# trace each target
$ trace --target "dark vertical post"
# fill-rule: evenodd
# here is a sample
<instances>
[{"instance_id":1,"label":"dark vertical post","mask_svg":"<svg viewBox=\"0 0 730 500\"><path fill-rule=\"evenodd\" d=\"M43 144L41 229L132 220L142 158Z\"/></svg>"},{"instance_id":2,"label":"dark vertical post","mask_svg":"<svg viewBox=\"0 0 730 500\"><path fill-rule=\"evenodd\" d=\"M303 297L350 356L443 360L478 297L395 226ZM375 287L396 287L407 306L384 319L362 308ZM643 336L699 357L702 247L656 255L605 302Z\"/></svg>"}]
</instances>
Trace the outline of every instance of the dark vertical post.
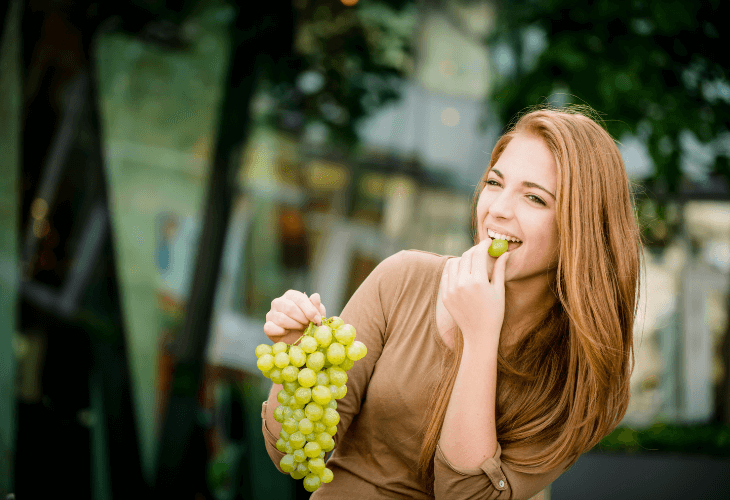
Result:
<instances>
[{"instance_id":1,"label":"dark vertical post","mask_svg":"<svg viewBox=\"0 0 730 500\"><path fill-rule=\"evenodd\" d=\"M228 78L220 109L218 135L207 192L202 232L185 320L175 346L177 362L173 377L171 392L158 449L155 492L162 497L182 499L191 498L196 491L205 491L205 450L203 446L203 427L197 420L198 410L197 396L205 363L204 357L211 325L214 299L226 233L229 222L241 152L249 131L249 107L259 68L256 64L264 62L259 55L272 55L271 47L263 42L278 28L276 20L283 10L284 14L291 11L291 5L284 2L269 2L252 10L248 2L238 2L238 10L231 37L233 55L228 72ZM291 33L279 33L283 40L290 40Z\"/></svg>"}]
</instances>

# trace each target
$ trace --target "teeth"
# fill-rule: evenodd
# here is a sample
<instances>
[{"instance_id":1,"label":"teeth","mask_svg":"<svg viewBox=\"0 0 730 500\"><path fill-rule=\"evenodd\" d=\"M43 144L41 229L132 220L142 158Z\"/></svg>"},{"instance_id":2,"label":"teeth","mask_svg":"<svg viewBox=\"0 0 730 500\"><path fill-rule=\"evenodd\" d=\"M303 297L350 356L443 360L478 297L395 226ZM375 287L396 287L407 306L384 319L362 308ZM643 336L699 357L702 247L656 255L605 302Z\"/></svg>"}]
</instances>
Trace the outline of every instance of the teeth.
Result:
<instances>
[{"instance_id":1,"label":"teeth","mask_svg":"<svg viewBox=\"0 0 730 500\"><path fill-rule=\"evenodd\" d=\"M488 229L488 235L493 239L500 239L515 242L521 242L521 241L514 237L510 237L496 232L490 229Z\"/></svg>"}]
</instances>

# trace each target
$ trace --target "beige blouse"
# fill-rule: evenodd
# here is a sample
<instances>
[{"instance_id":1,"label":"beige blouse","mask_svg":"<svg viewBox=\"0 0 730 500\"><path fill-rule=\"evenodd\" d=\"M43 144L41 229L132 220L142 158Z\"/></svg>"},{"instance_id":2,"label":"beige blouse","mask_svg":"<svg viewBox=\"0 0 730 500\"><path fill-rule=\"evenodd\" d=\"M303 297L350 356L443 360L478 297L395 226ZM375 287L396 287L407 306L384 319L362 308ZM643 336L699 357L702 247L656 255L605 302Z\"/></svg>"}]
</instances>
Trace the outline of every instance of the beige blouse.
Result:
<instances>
[{"instance_id":1,"label":"beige blouse","mask_svg":"<svg viewBox=\"0 0 730 500\"><path fill-rule=\"evenodd\" d=\"M438 331L436 323L436 306L441 275L447 259L452 257L414 250L400 252L382 261L357 290L339 316L357 329L357 339L366 344L369 353L348 372L347 395L337 403L341 418L335 438L336 447L326 466L334 472L334 481L323 485L310 497L314 500L407 499L427 500L508 499L546 498L545 488L565 470L562 466L546 474L527 474L514 471L500 461L501 447L478 468L468 469L452 466L438 447L435 457L434 497L430 495L418 477L417 466L429 397L441 373L448 349ZM283 454L275 448L276 438L266 425L266 401L262 413L262 429L268 453L277 468Z\"/></svg>"}]
</instances>

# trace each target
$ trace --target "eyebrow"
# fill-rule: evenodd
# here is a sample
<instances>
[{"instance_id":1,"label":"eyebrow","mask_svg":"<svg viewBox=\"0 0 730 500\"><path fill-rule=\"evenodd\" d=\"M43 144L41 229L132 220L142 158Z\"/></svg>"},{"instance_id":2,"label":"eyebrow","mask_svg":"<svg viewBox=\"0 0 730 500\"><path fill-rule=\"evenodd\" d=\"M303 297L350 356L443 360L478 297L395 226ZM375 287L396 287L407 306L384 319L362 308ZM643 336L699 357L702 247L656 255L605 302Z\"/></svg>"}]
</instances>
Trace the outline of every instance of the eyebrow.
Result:
<instances>
[{"instance_id":1,"label":"eyebrow","mask_svg":"<svg viewBox=\"0 0 730 500\"><path fill-rule=\"evenodd\" d=\"M554 199L556 199L554 194L549 191L540 185L530 181L523 181L523 185L527 187L536 188L541 190L550 195ZM490 170L504 180L504 175L500 171L495 168L493 168Z\"/></svg>"}]
</instances>

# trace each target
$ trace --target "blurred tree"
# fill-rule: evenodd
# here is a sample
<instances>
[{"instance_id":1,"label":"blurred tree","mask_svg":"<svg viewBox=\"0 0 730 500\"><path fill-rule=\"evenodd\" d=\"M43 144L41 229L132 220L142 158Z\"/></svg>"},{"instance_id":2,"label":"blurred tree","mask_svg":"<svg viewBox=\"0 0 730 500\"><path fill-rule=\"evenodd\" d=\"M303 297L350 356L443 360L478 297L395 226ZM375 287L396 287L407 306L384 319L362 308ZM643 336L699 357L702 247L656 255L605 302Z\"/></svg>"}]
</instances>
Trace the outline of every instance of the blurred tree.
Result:
<instances>
[{"instance_id":1,"label":"blurred tree","mask_svg":"<svg viewBox=\"0 0 730 500\"><path fill-rule=\"evenodd\" d=\"M355 0L320 2L313 0L293 0L295 20L293 52L290 57L279 61L274 70L265 76L257 100L257 110L264 121L317 145L329 142L352 146L357 140L356 128L359 121L390 100L397 98L399 81L414 66L410 38L416 19L414 2L406 0L378 0L359 3Z\"/></svg>"},{"instance_id":2,"label":"blurred tree","mask_svg":"<svg viewBox=\"0 0 730 500\"><path fill-rule=\"evenodd\" d=\"M730 176L729 156L730 88L728 81L729 55L725 47L729 38L720 21L730 16L730 4L717 0L700 2L653 0L599 0L592 2L569 0L497 0L499 22L487 41L495 53L495 62L500 74L493 97L499 117L505 123L525 108L547 101L560 106L575 100L589 105L607 117L606 124L610 133L620 140L630 134L646 145L655 169L645 186L658 199L658 206L639 206L640 215L660 223L657 231L648 235L650 242L661 244L669 241L678 224L667 215L666 198L675 196L686 181L726 181Z\"/></svg>"}]
</instances>

